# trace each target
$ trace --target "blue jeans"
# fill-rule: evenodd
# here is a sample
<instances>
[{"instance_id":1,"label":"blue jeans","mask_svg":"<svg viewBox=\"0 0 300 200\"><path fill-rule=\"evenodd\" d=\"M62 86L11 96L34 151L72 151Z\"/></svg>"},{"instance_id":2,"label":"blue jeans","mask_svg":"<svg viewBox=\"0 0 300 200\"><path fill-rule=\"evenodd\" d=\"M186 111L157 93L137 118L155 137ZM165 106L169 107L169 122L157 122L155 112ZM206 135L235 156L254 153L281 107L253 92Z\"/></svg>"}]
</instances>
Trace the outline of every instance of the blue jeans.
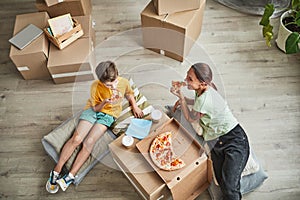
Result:
<instances>
[{"instance_id":1,"label":"blue jeans","mask_svg":"<svg viewBox=\"0 0 300 200\"><path fill-rule=\"evenodd\" d=\"M240 183L241 175L243 170L246 165L249 155L249 146L248 139L245 132L240 125L238 125L226 134L214 140L206 142L211 148L211 158L213 162L213 166L215 175L223 194L223 200L240 200L242 197L240 190Z\"/></svg>"}]
</instances>

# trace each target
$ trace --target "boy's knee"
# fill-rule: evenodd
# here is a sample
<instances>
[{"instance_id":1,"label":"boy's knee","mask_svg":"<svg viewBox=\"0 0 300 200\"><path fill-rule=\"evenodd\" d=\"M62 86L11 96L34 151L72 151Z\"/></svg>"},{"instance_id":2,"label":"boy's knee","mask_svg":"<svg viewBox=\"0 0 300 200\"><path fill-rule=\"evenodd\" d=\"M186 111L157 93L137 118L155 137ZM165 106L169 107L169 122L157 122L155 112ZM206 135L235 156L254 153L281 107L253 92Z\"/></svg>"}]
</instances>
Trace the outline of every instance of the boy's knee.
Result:
<instances>
[{"instance_id":1,"label":"boy's knee","mask_svg":"<svg viewBox=\"0 0 300 200\"><path fill-rule=\"evenodd\" d=\"M80 145L82 143L83 139L81 136L75 133L75 134L72 138L72 144L76 146Z\"/></svg>"},{"instance_id":2,"label":"boy's knee","mask_svg":"<svg viewBox=\"0 0 300 200\"><path fill-rule=\"evenodd\" d=\"M95 142L94 138L88 138L84 141L83 146L83 147L87 149L89 151L91 151L95 143Z\"/></svg>"}]
</instances>

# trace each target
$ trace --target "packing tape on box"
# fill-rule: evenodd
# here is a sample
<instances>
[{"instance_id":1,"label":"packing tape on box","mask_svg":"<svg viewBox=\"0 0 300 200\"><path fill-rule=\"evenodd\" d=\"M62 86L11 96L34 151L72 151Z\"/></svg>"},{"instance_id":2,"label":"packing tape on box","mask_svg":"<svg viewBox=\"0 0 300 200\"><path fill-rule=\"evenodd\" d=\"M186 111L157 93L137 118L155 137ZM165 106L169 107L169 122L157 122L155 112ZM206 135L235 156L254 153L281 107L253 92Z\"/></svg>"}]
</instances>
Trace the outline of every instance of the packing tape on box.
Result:
<instances>
[{"instance_id":1,"label":"packing tape on box","mask_svg":"<svg viewBox=\"0 0 300 200\"><path fill-rule=\"evenodd\" d=\"M21 67L17 67L18 71L29 71L30 70L27 66L23 66Z\"/></svg>"},{"instance_id":2,"label":"packing tape on box","mask_svg":"<svg viewBox=\"0 0 300 200\"><path fill-rule=\"evenodd\" d=\"M166 22L167 18L168 18L169 14L166 14L162 21L165 22Z\"/></svg>"},{"instance_id":3,"label":"packing tape on box","mask_svg":"<svg viewBox=\"0 0 300 200\"><path fill-rule=\"evenodd\" d=\"M64 73L56 74L52 74L52 78L58 78L69 77L83 75L93 74L93 72L91 71L81 71L79 72Z\"/></svg>"}]
</instances>

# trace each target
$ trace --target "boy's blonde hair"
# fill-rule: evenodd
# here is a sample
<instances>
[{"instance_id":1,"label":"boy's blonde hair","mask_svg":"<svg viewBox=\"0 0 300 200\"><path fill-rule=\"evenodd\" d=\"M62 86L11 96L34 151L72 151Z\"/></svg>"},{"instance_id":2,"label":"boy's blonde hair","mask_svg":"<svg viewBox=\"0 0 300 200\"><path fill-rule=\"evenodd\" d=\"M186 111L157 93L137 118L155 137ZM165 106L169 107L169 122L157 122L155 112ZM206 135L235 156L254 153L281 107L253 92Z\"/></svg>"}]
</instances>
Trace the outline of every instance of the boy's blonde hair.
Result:
<instances>
[{"instance_id":1,"label":"boy's blonde hair","mask_svg":"<svg viewBox=\"0 0 300 200\"><path fill-rule=\"evenodd\" d=\"M99 63L95 70L95 72L98 78L101 82L111 82L115 80L118 76L118 71L114 62L110 61L106 61Z\"/></svg>"}]
</instances>

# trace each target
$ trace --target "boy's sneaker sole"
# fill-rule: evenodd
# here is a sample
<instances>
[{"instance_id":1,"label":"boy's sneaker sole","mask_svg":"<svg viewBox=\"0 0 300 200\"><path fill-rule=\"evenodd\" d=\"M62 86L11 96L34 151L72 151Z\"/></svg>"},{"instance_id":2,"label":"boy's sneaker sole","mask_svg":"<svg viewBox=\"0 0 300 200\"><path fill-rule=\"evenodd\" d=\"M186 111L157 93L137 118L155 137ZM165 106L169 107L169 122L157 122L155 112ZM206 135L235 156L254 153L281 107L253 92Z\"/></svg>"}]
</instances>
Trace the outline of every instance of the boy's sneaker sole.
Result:
<instances>
[{"instance_id":1,"label":"boy's sneaker sole","mask_svg":"<svg viewBox=\"0 0 300 200\"><path fill-rule=\"evenodd\" d=\"M59 189L59 186L57 185L53 185L49 182L51 181L49 179L46 184L46 188L47 192L51 193L52 194L57 193Z\"/></svg>"}]
</instances>

